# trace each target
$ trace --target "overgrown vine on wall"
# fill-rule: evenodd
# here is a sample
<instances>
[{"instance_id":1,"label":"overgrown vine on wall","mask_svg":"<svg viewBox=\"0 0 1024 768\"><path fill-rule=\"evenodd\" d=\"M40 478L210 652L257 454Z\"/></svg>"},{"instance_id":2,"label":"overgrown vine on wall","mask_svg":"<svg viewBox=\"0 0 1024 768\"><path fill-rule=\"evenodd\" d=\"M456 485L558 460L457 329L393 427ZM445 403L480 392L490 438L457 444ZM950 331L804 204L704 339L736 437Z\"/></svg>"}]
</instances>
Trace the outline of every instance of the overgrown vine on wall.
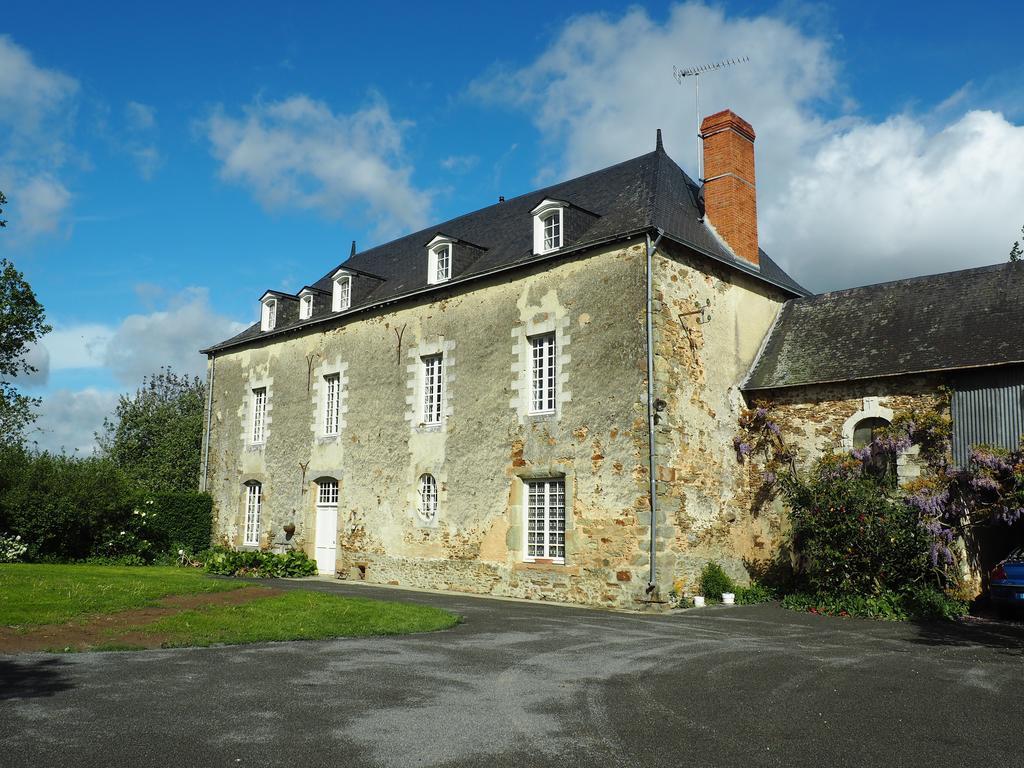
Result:
<instances>
[{"instance_id":1,"label":"overgrown vine on wall","mask_svg":"<svg viewBox=\"0 0 1024 768\"><path fill-rule=\"evenodd\" d=\"M785 440L768 403L758 402L740 414L738 435L733 440L739 462L756 462L763 471L757 497L761 503L783 493L791 505L810 498L806 483L814 481L834 482L869 476L891 498L913 511L928 542L928 564L939 581L947 584L958 577L956 541L978 526L1013 525L1024 522L1024 443L1013 451L981 445L972 446L966 466L955 467L952 456L951 392L944 388L934 407L909 409L895 414L892 423L864 447L825 456L803 478L797 470L795 456ZM916 446L923 473L900 487L893 472L878 468L895 467L897 457Z\"/></svg>"}]
</instances>

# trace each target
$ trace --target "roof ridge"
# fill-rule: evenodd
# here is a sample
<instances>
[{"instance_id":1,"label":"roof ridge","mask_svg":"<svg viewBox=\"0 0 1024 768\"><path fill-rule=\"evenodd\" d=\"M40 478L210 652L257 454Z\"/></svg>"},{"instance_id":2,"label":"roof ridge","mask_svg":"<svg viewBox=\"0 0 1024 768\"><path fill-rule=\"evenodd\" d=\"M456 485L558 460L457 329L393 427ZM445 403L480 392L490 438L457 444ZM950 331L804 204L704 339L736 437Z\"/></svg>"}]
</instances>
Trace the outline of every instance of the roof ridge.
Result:
<instances>
[{"instance_id":1,"label":"roof ridge","mask_svg":"<svg viewBox=\"0 0 1024 768\"><path fill-rule=\"evenodd\" d=\"M979 273L1009 268L1024 268L1024 263L1019 267L1012 267L1017 263L1008 261L994 264L980 266L901 278L828 291L800 298L805 302L816 299L843 296L854 292L883 287L919 282L937 278L955 275L965 275L969 273Z\"/></svg>"}]
</instances>

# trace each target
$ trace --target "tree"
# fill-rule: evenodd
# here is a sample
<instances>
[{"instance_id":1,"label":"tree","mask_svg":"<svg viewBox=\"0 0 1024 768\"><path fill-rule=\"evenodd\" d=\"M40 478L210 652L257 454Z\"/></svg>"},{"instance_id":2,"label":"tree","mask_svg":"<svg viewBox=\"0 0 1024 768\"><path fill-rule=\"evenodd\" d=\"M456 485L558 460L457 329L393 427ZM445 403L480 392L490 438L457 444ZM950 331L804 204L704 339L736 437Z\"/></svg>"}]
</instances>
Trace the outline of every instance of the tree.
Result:
<instances>
[{"instance_id":1,"label":"tree","mask_svg":"<svg viewBox=\"0 0 1024 768\"><path fill-rule=\"evenodd\" d=\"M7 200L5 196L1 190L0 193L0 206L7 205ZM6 227L6 221L0 218L0 227ZM2 207L0 207L0 216L3 212Z\"/></svg>"},{"instance_id":2,"label":"tree","mask_svg":"<svg viewBox=\"0 0 1024 768\"><path fill-rule=\"evenodd\" d=\"M105 419L102 434L96 435L100 448L138 487L149 492L196 490L198 486L203 428L205 385L200 378L176 374L169 368L162 368L160 372L144 379L142 385L133 396L121 395L113 419Z\"/></svg>"},{"instance_id":3,"label":"tree","mask_svg":"<svg viewBox=\"0 0 1024 768\"><path fill-rule=\"evenodd\" d=\"M1018 240L1013 243L1009 256L1009 261L1014 262L1021 261L1024 256L1024 249L1021 245L1021 241ZM1021 231L1022 235L1022 239L1024 239L1024 226L1022 226Z\"/></svg>"},{"instance_id":4,"label":"tree","mask_svg":"<svg viewBox=\"0 0 1024 768\"><path fill-rule=\"evenodd\" d=\"M31 345L39 341L51 328L45 322L45 312L23 275L7 259L0 259L0 444L21 444L27 428L36 417L34 410L40 401L20 393L11 380L19 375L28 375L37 370L24 359ZM0 202L5 202L1 194Z\"/></svg>"}]
</instances>

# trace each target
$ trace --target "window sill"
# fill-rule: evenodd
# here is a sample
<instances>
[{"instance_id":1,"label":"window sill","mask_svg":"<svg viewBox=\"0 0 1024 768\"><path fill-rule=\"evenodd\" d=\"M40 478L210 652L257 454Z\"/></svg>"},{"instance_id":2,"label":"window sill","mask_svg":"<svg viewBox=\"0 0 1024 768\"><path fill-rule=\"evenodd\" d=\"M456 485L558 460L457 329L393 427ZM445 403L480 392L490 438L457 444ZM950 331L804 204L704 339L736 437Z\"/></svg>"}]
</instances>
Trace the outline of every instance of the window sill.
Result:
<instances>
[{"instance_id":1,"label":"window sill","mask_svg":"<svg viewBox=\"0 0 1024 768\"><path fill-rule=\"evenodd\" d=\"M580 571L579 566L567 565L563 562L559 562L554 560L538 560L536 561L524 561L518 562L513 565L513 571L532 572L537 572L564 575L579 575Z\"/></svg>"}]
</instances>

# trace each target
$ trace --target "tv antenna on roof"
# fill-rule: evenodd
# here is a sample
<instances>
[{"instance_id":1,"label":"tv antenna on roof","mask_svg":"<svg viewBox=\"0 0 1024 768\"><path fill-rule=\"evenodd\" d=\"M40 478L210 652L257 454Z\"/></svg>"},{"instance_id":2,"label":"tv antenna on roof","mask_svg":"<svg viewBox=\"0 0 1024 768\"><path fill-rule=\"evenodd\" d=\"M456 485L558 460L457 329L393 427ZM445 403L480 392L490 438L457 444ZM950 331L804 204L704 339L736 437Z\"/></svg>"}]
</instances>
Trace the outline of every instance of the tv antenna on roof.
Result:
<instances>
[{"instance_id":1,"label":"tv antenna on roof","mask_svg":"<svg viewBox=\"0 0 1024 768\"><path fill-rule=\"evenodd\" d=\"M715 63L682 69L673 66L673 75L678 83L682 84L685 78L692 77L695 85L695 104L697 131L696 141L698 178L698 182L702 181L703 174L700 129L701 120L699 102L699 76L723 68L749 62L749 57L743 56L736 58L727 59Z\"/></svg>"}]
</instances>

